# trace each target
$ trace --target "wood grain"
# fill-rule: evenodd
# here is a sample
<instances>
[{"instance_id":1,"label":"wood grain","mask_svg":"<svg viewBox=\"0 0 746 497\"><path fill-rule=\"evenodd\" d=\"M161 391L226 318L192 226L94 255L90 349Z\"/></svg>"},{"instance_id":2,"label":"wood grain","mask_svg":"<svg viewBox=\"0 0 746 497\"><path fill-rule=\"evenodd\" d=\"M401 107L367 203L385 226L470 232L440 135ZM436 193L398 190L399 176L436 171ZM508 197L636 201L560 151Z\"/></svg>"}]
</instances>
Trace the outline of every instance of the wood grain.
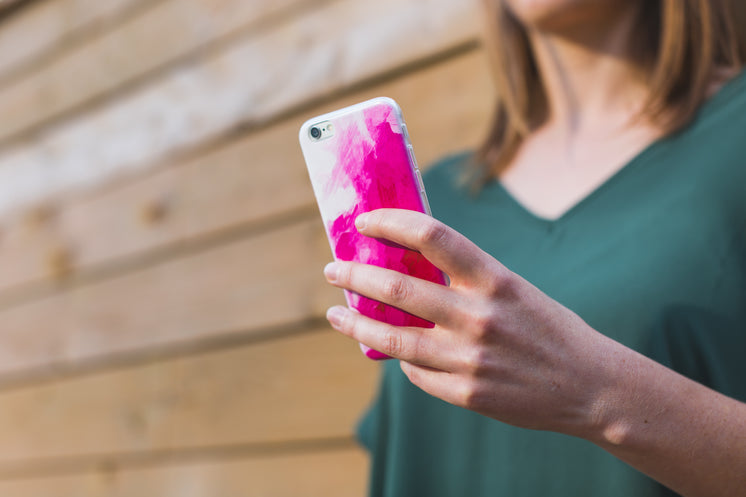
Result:
<instances>
[{"instance_id":1,"label":"wood grain","mask_svg":"<svg viewBox=\"0 0 746 497\"><path fill-rule=\"evenodd\" d=\"M23 2L27 2L29 0L0 0L0 14L7 14L12 8L16 8L20 6Z\"/></svg>"},{"instance_id":2,"label":"wood grain","mask_svg":"<svg viewBox=\"0 0 746 497\"><path fill-rule=\"evenodd\" d=\"M302 496L307 497L364 497L367 468L367 455L360 449L341 450L295 455L269 455L259 459L220 460L182 464L170 464L149 468L122 468L115 465L105 464L100 470L71 475L0 481L0 494L16 497L138 497L147 496L170 497L199 496L237 496L242 495L268 497Z\"/></svg>"},{"instance_id":3,"label":"wood grain","mask_svg":"<svg viewBox=\"0 0 746 497\"><path fill-rule=\"evenodd\" d=\"M483 53L471 52L464 55L410 75L344 97L300 113L258 132L244 134L196 157L171 163L167 167L86 195L78 195L61 204L33 209L6 217L0 240L0 305L10 290L38 290L54 288L60 278L71 278L107 267L115 267L123 261L186 246L227 231L240 229L285 213L314 207L313 195L297 142L297 128L305 119L329 110L379 95L389 95L402 105L421 168L447 153L476 146L486 128L493 94Z\"/></svg>"},{"instance_id":4,"label":"wood grain","mask_svg":"<svg viewBox=\"0 0 746 497\"><path fill-rule=\"evenodd\" d=\"M72 363L121 354L145 353L209 337L250 333L322 316L328 306L342 302L342 293L326 284L320 271L332 256L321 223L314 211L305 220L247 238L228 243L125 273L117 277L78 287L0 311L0 376L27 370L39 372L56 370Z\"/></svg>"},{"instance_id":5,"label":"wood grain","mask_svg":"<svg viewBox=\"0 0 746 497\"><path fill-rule=\"evenodd\" d=\"M104 27L113 25L123 12L134 10L145 4L157 4L160 0L47 0L32 2L5 20L0 31L0 81L5 83L8 76L12 76L18 69L34 65L41 59L57 51L71 39L83 37L86 32L93 34Z\"/></svg>"},{"instance_id":6,"label":"wood grain","mask_svg":"<svg viewBox=\"0 0 746 497\"><path fill-rule=\"evenodd\" d=\"M327 306L344 301L341 292L324 283L320 269L331 258L297 143L297 128L307 117L384 93L400 102L422 167L450 151L473 147L483 135L493 99L483 54L475 48L477 17L473 5L453 0L44 0L28 5L0 27L0 213L0 319L0 495L27 496L255 495L264 497L364 495L367 456L352 443L354 425L371 400L381 365L364 359L356 344L318 323Z\"/></svg>"},{"instance_id":7,"label":"wood grain","mask_svg":"<svg viewBox=\"0 0 746 497\"><path fill-rule=\"evenodd\" d=\"M99 470L59 476L0 481L0 494L16 497L133 497L152 496L165 497L204 496L236 496L287 497L292 496L315 497L364 497L368 456L360 449L351 448L333 451L286 455L268 455L260 459L255 458L160 465L146 468L122 468L115 464L102 464Z\"/></svg>"},{"instance_id":8,"label":"wood grain","mask_svg":"<svg viewBox=\"0 0 746 497\"><path fill-rule=\"evenodd\" d=\"M330 330L319 329L291 337L252 344L238 348L94 374L0 393L0 474L34 466L36 460L50 466L49 458L63 460L72 456L116 462L118 454L236 445L276 443L352 436L355 421L371 399L379 366L363 356L354 342Z\"/></svg>"},{"instance_id":9,"label":"wood grain","mask_svg":"<svg viewBox=\"0 0 746 497\"><path fill-rule=\"evenodd\" d=\"M473 5L454 0L365 0L327 3L304 16L279 25L269 32L239 40L217 53L191 60L160 78L55 126L35 132L33 137L5 150L0 156L0 213L21 205L27 205L56 193L116 179L122 174L145 168L185 148L193 148L239 126L254 127L302 105L423 59L473 40L477 22Z\"/></svg>"},{"instance_id":10,"label":"wood grain","mask_svg":"<svg viewBox=\"0 0 746 497\"><path fill-rule=\"evenodd\" d=\"M305 0L276 0L269 2L262 0L165 0L114 28L65 53L0 91L0 113L6 117L0 122L0 140L58 115L127 83L172 61L194 53L205 45L241 28L254 28L278 13L301 4ZM163 74L153 73L156 78Z\"/></svg>"}]
</instances>

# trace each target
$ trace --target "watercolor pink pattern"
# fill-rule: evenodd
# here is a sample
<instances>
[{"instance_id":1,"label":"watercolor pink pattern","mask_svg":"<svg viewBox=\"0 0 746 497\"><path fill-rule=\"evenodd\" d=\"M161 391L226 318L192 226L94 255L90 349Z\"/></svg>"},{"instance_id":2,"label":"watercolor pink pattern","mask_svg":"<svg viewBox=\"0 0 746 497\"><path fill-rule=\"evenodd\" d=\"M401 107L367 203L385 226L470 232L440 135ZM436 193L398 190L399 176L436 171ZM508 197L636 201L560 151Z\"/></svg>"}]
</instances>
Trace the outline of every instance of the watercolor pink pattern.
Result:
<instances>
[{"instance_id":1,"label":"watercolor pink pattern","mask_svg":"<svg viewBox=\"0 0 746 497\"><path fill-rule=\"evenodd\" d=\"M420 254L392 243L366 237L358 233L354 225L355 218L361 213L380 208L391 207L425 212L416 176L410 164L405 140L402 135L394 109L385 102L362 110L363 126L360 122L360 115L338 118L334 123L337 135L331 146L335 148L336 162L330 178L323 188L323 195L329 195L339 188L354 189L355 199L348 209L334 219L326 220L326 227L336 260L354 261L388 268L429 281L445 284L444 274ZM403 326L432 327L432 323L393 307L351 292L346 292L348 305L365 316L394 325ZM386 355L361 345L366 355L373 359L386 359Z\"/></svg>"}]
</instances>

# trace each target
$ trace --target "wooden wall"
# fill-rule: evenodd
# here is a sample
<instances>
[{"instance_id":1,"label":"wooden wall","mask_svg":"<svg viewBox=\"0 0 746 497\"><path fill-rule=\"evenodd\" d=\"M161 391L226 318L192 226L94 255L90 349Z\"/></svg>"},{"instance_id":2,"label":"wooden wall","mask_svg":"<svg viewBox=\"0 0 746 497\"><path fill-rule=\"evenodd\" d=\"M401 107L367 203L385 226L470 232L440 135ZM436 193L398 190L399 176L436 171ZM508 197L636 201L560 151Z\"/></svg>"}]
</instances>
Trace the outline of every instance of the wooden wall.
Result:
<instances>
[{"instance_id":1,"label":"wooden wall","mask_svg":"<svg viewBox=\"0 0 746 497\"><path fill-rule=\"evenodd\" d=\"M459 0L26 0L0 13L0 380L0 496L364 496L368 460L353 438L354 424L374 394L379 366L363 358L355 344L330 330L323 318L326 307L343 301L341 293L325 284L320 269L331 258L297 143L297 130L305 118L377 95L393 96L402 105L418 159L424 165L447 153L474 146L486 130L492 92L484 58L476 40L478 13L473 4Z\"/></svg>"}]
</instances>

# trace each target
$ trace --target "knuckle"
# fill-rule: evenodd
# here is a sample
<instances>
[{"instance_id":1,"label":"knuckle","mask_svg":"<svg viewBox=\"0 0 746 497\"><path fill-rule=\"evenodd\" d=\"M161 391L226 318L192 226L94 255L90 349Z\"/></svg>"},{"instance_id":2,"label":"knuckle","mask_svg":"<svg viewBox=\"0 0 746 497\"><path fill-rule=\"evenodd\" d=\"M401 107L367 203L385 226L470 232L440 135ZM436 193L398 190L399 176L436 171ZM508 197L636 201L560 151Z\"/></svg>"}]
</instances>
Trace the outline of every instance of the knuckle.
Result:
<instances>
[{"instance_id":1,"label":"knuckle","mask_svg":"<svg viewBox=\"0 0 746 497\"><path fill-rule=\"evenodd\" d=\"M460 402L463 407L470 410L478 410L482 405L484 401L484 396L479 383L475 380L467 380L462 386L460 394Z\"/></svg>"},{"instance_id":2,"label":"knuckle","mask_svg":"<svg viewBox=\"0 0 746 497\"><path fill-rule=\"evenodd\" d=\"M412 355L414 360L420 360L428 356L427 347L428 342L426 337L420 332L415 335L412 346Z\"/></svg>"},{"instance_id":3,"label":"knuckle","mask_svg":"<svg viewBox=\"0 0 746 497\"><path fill-rule=\"evenodd\" d=\"M402 302L406 300L411 292L410 284L404 277L392 277L387 280L384 286L384 296L391 302Z\"/></svg>"},{"instance_id":4,"label":"knuckle","mask_svg":"<svg viewBox=\"0 0 746 497\"><path fill-rule=\"evenodd\" d=\"M485 290L488 296L493 297L506 298L510 298L516 295L518 291L518 286L519 280L517 276L505 268L501 267L491 271L489 276L486 281L485 286Z\"/></svg>"},{"instance_id":5,"label":"knuckle","mask_svg":"<svg viewBox=\"0 0 746 497\"><path fill-rule=\"evenodd\" d=\"M443 224L434 219L429 219L418 229L417 238L420 243L424 245L430 245L437 244L445 238L447 234L447 227Z\"/></svg>"},{"instance_id":6,"label":"knuckle","mask_svg":"<svg viewBox=\"0 0 746 497\"><path fill-rule=\"evenodd\" d=\"M488 297L495 298L499 296L501 292L502 288L502 282L500 277L494 273L490 273L486 279L484 285L484 291Z\"/></svg>"},{"instance_id":7,"label":"knuckle","mask_svg":"<svg viewBox=\"0 0 746 497\"><path fill-rule=\"evenodd\" d=\"M400 333L395 328L388 328L383 337L383 341L382 352L393 357L399 357L403 349L403 341Z\"/></svg>"},{"instance_id":8,"label":"knuckle","mask_svg":"<svg viewBox=\"0 0 746 497\"><path fill-rule=\"evenodd\" d=\"M465 354L462 359L462 366L471 377L478 377L482 375L487 368L488 361L485 353L482 347L473 347L470 352Z\"/></svg>"},{"instance_id":9,"label":"knuckle","mask_svg":"<svg viewBox=\"0 0 746 497\"><path fill-rule=\"evenodd\" d=\"M502 295L507 298L513 298L518 296L521 288L521 278L513 272L503 268L503 269L499 278Z\"/></svg>"},{"instance_id":10,"label":"knuckle","mask_svg":"<svg viewBox=\"0 0 746 497\"><path fill-rule=\"evenodd\" d=\"M469 319L470 329L478 339L488 339L492 337L498 326L500 316L499 315L492 306L484 305L470 312Z\"/></svg>"}]
</instances>

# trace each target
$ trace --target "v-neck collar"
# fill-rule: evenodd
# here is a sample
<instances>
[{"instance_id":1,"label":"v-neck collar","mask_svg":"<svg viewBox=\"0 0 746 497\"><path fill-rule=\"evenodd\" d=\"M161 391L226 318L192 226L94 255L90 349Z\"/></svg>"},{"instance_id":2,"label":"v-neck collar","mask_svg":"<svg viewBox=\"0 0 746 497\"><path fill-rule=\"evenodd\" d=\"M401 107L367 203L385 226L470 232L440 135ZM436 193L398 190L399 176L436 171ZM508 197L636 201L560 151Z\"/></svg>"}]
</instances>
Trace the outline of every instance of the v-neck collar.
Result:
<instances>
[{"instance_id":1,"label":"v-neck collar","mask_svg":"<svg viewBox=\"0 0 746 497\"><path fill-rule=\"evenodd\" d=\"M697 122L706 118L721 107L721 103L746 84L746 69L741 72L726 82L720 90L703 103L697 115L691 124L676 133L659 138L647 145L614 173L556 218L549 218L538 215L517 199L499 180L495 180L485 186L485 190L493 190L493 194L506 198L510 206L529 222L551 230L567 222L581 212L585 210L606 192L643 164L650 163L653 158L664 151L680 136L689 132L695 127Z\"/></svg>"},{"instance_id":2,"label":"v-neck collar","mask_svg":"<svg viewBox=\"0 0 746 497\"><path fill-rule=\"evenodd\" d=\"M645 147L636 155L626 162L623 166L566 210L559 216L555 218L549 218L538 215L521 202L499 181L494 181L492 188L496 189L499 195L507 198L509 204L530 222L549 228L553 228L565 223L579 213L586 209L587 205L595 202L597 198L602 197L606 191L612 188L618 183L622 182L624 178L641 165L650 162L651 158L658 154L667 142L665 139L658 139Z\"/></svg>"}]
</instances>

